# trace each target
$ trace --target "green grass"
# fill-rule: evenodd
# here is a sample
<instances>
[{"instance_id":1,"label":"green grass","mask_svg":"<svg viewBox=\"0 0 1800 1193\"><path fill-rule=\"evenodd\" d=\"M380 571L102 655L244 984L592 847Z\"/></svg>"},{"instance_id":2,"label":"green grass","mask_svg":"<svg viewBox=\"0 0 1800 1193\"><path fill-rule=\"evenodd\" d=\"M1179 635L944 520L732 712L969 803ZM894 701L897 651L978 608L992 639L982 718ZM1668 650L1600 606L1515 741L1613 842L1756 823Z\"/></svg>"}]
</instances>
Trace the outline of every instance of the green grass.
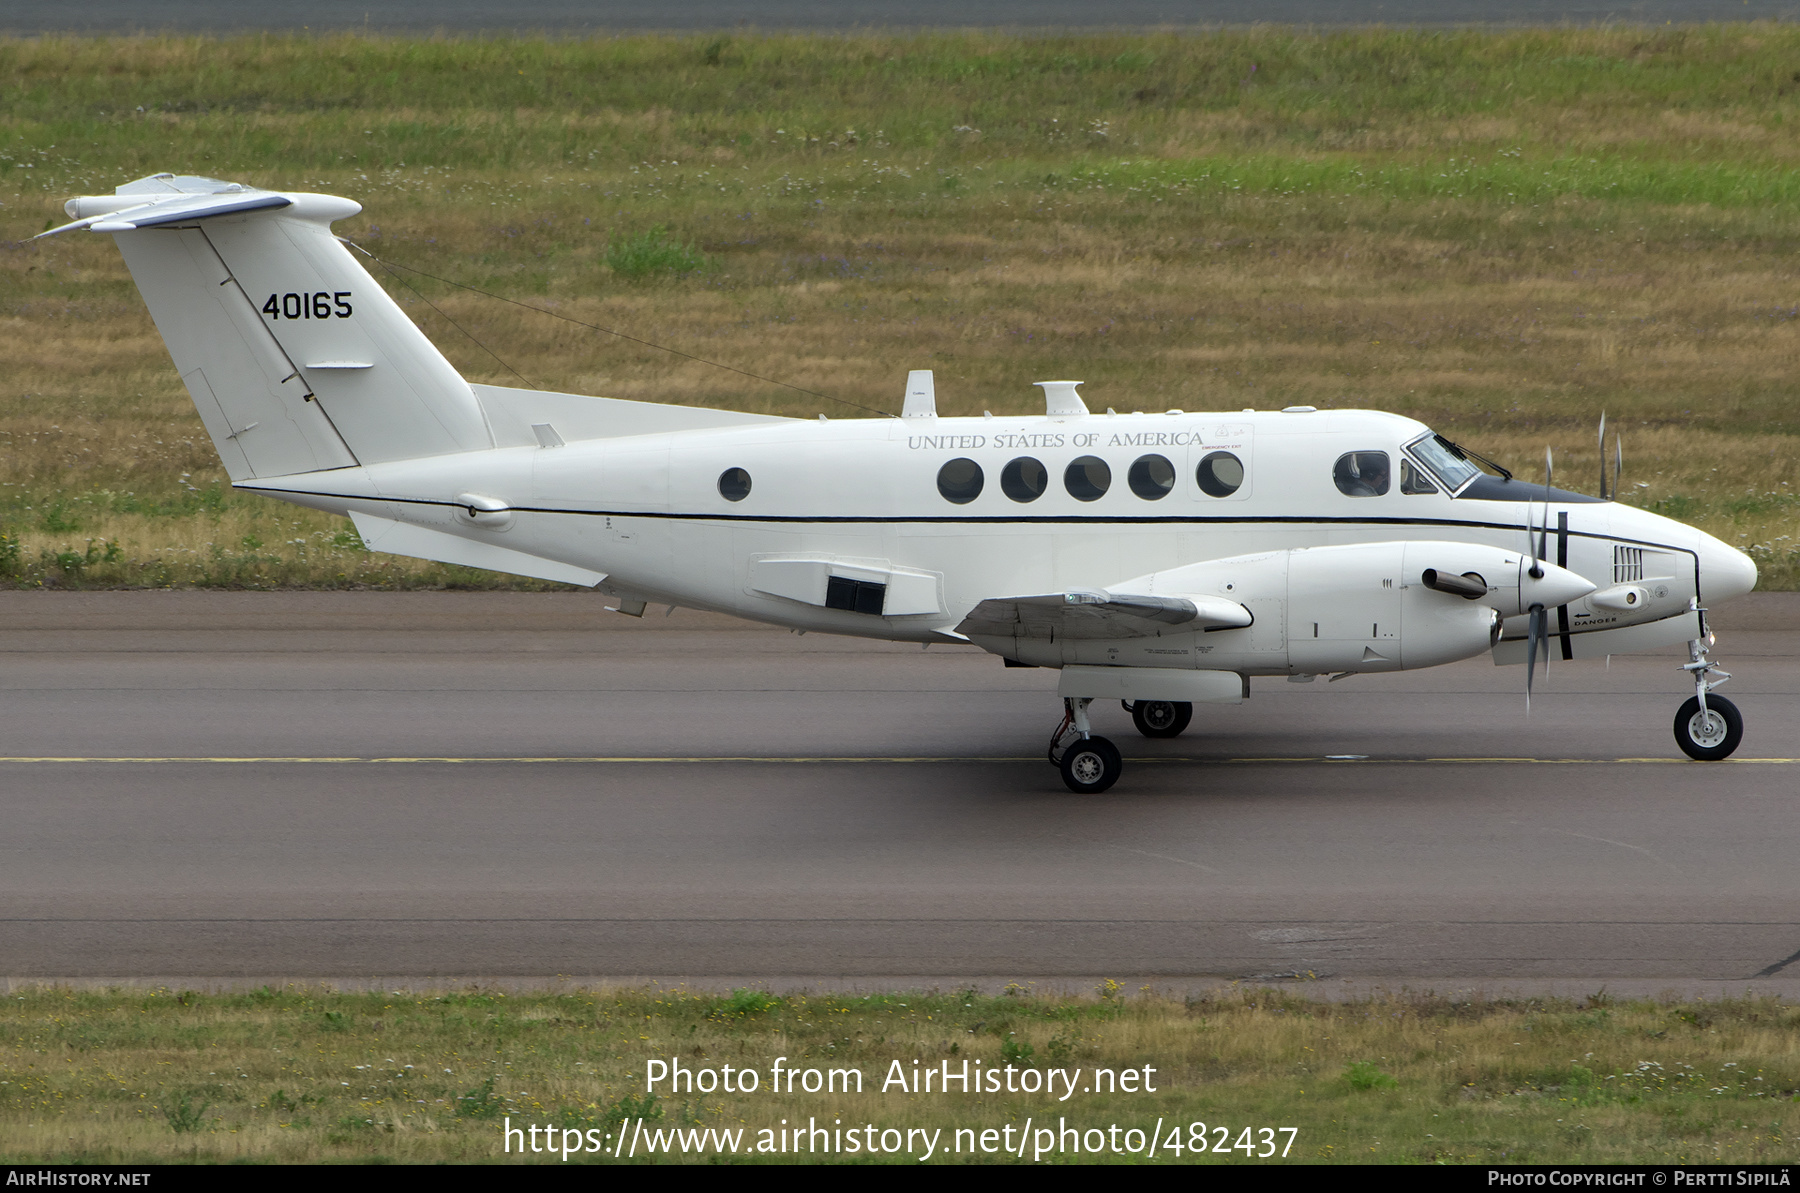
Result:
<instances>
[{"instance_id":1,"label":"green grass","mask_svg":"<svg viewBox=\"0 0 1800 1193\"><path fill-rule=\"evenodd\" d=\"M707 258L691 244L672 240L666 227L660 224L639 235L615 237L608 245L604 259L609 269L619 276L636 280L660 276L677 276L701 271L708 266Z\"/></svg>"},{"instance_id":2,"label":"green grass","mask_svg":"<svg viewBox=\"0 0 1800 1193\"><path fill-rule=\"evenodd\" d=\"M841 996L646 989L341 993L290 986L214 996L160 989L16 988L0 1004L0 1163L143 1163L187 1161L613 1162L612 1156L503 1153L502 1130L533 1125L607 1138L628 1123L663 1131L742 1131L752 1145L784 1120L944 1132L1056 1124L1145 1132L1161 1119L1183 1147L1158 1161L1202 1159L1188 1150L1204 1122L1208 1163L1245 1162L1242 1129L1261 1151L1261 1127L1296 1129L1287 1161L1405 1163L1787 1163L1800 1122L1800 1010L1776 1001L1660 1002L1609 999L1480 1001L1411 994L1338 1003L1310 998L1306 989L1227 988L1181 1001L1108 983L1093 997L1042 997L1016 986L998 997L972 991ZM1020 1084L1079 1069L1070 1097L1020 1093L880 1091L896 1068L910 1079L914 1067L995 1068ZM648 1086L653 1065L678 1056L691 1069L747 1066L759 1075L754 1093ZM862 1094L774 1087L776 1057L790 1070L861 1071ZM1155 1092L1091 1091L1095 1068L1142 1073ZM1109 1149L1102 1151L1044 1158L1130 1162ZM1002 1160L963 1151L937 1160Z\"/></svg>"},{"instance_id":3,"label":"green grass","mask_svg":"<svg viewBox=\"0 0 1800 1193\"><path fill-rule=\"evenodd\" d=\"M652 400L811 416L894 409L906 370L932 367L944 412L1028 412L1041 376L1085 376L1091 403L1123 409L1363 406L1411 414L1523 471L1556 447L1560 479L1591 490L1600 463L1591 432L1602 411L1625 437L1627 499L1683 515L1758 557L1765 587L1800 587L1796 297L1791 282L1800 263L1800 26L1774 25L1451 32L1254 30L1198 35L1020 38L986 34L406 40L355 36L0 40L0 337L0 582L21 585L538 586L359 550L340 521L219 490L222 473L113 247L103 237L23 238L63 218L61 200L164 168L354 196L367 210L338 229L386 260L843 400L842 405L578 328L412 274L376 273L471 380Z\"/></svg>"},{"instance_id":4,"label":"green grass","mask_svg":"<svg viewBox=\"0 0 1800 1193\"><path fill-rule=\"evenodd\" d=\"M132 122L161 117L233 117L234 135L208 144L219 159L279 150L288 168L330 169L348 147L326 135L290 143L245 116L302 115L327 134L340 125L379 138L361 146L360 165L392 165L396 158L460 167L530 166L586 154L628 161L682 147L786 137L785 148L804 151L850 129L903 150L959 144L959 125L1011 150L1041 150L1045 143L1165 127L1184 112L1228 111L1267 125L1257 139L1306 149L1341 148L1344 139L1398 118L1445 122L1480 117L1541 120L1544 113L1606 112L1609 123L1675 111L1756 113L1763 127L1784 122L1796 93L1792 29L1772 27L1421 32L1367 29L1322 35L1277 28L1195 35L1020 38L962 33L908 36L562 39L406 39L264 35L239 38L31 39L0 45L0 77L10 115L59 139L66 154L77 137L109 152L145 151ZM583 117L638 125L600 147L583 144ZM1683 154L1629 139L1630 148L1669 160ZM566 115L548 128L531 118L542 111Z\"/></svg>"}]
</instances>

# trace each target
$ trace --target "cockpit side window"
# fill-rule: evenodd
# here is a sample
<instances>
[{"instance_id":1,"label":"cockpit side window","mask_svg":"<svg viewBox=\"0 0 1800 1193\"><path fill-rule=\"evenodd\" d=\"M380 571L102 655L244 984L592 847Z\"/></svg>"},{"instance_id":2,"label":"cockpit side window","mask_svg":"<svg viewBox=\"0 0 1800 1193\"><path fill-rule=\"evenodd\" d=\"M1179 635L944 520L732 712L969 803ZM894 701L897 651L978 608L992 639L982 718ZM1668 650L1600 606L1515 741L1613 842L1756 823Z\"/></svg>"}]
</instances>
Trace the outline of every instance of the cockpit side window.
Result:
<instances>
[{"instance_id":1,"label":"cockpit side window","mask_svg":"<svg viewBox=\"0 0 1800 1193\"><path fill-rule=\"evenodd\" d=\"M1339 491L1350 497L1368 497L1384 495L1389 491L1390 483L1389 459L1387 453L1378 451L1362 451L1345 454L1338 459L1333 469L1333 479Z\"/></svg>"},{"instance_id":2,"label":"cockpit side window","mask_svg":"<svg viewBox=\"0 0 1800 1193\"><path fill-rule=\"evenodd\" d=\"M1406 445L1408 451L1442 484L1445 491L1454 494L1480 473L1480 469L1440 435L1428 434Z\"/></svg>"},{"instance_id":3,"label":"cockpit side window","mask_svg":"<svg viewBox=\"0 0 1800 1193\"><path fill-rule=\"evenodd\" d=\"M1401 492L1408 495L1433 494L1439 491L1426 472L1403 457L1401 464Z\"/></svg>"}]
</instances>

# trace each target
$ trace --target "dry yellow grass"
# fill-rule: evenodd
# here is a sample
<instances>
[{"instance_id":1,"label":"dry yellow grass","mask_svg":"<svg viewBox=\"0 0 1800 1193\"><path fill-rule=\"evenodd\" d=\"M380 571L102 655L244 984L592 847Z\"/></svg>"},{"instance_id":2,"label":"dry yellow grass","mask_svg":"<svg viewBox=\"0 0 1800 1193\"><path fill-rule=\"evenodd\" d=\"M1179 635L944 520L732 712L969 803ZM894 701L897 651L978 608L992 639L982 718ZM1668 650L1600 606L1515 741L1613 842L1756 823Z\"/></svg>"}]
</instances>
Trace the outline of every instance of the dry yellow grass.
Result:
<instances>
[{"instance_id":1,"label":"dry yellow grass","mask_svg":"<svg viewBox=\"0 0 1800 1193\"><path fill-rule=\"evenodd\" d=\"M1794 305L1796 174L1784 27L1663 34L1622 30L1450 35L1256 33L1207 40L738 39L708 68L699 42L525 43L248 42L0 45L0 72L92 114L0 117L0 129L65 148L0 156L0 234L19 238L45 225L64 196L164 165L355 196L367 211L339 229L385 259L846 401L831 404L405 273L376 272L468 377L659 401L807 415L894 408L906 369L932 367L947 413L1026 412L1043 376L1084 376L1093 404L1127 409L1356 406L1407 412L1525 472L1555 446L1565 482L1592 488L1598 416L1625 436L1627 493L1755 549L1768 587L1800 583L1800 515L1793 501L1800 308ZM0 533L12 536L23 583L463 583L470 574L319 549L341 525L226 497L227 521L192 523L93 494L130 493L168 507L223 477L114 251L104 238L75 236L0 251ZM714 264L695 276L632 282L606 268L607 244L660 223L699 246ZM173 96L144 114L115 111L121 76ZM61 567L92 538L120 545L119 558ZM290 79L294 101L272 99L257 73ZM75 523L40 515L56 503L83 511ZM239 562L203 562L221 543Z\"/></svg>"},{"instance_id":2,"label":"dry yellow grass","mask_svg":"<svg viewBox=\"0 0 1800 1193\"><path fill-rule=\"evenodd\" d=\"M1112 1125L1146 1134L1159 1119L1183 1146L1158 1161L1245 1162L1241 1131L1262 1151L1261 1127L1295 1129L1272 1137L1289 1162L1616 1163L1786 1163L1800 1119L1800 1048L1795 1009L1774 1001L1618 1002L1609 999L1485 1001L1407 994L1336 1003L1304 997L1307 989L1230 988L1182 1000L1105 984L1097 997L902 992L875 996L714 994L658 989L345 993L290 987L222 995L136 990L15 989L0 1005L0 1159L7 1162L348 1161L565 1163L559 1155L502 1153L503 1124L609 1133L642 1116L650 1128L741 1129L751 1145L782 1122L943 1131L936 1162L1001 1159L948 1151L956 1130L1067 1124L1111 1136L1100 1152L1049 1153L1044 1160L1128 1161ZM909 1077L915 1060L924 1066L1078 1070L1073 1096L881 1091L895 1061ZM690 1067L749 1066L760 1074L754 1094L647 1089L647 1062L678 1056ZM768 1074L779 1056L789 1068L855 1068L865 1076L862 1094L774 1090ZM1154 1093L1093 1092L1093 1069L1153 1068ZM1207 1123L1205 1158L1188 1152L1196 1123ZM714 1159L717 1135L690 1160Z\"/></svg>"}]
</instances>

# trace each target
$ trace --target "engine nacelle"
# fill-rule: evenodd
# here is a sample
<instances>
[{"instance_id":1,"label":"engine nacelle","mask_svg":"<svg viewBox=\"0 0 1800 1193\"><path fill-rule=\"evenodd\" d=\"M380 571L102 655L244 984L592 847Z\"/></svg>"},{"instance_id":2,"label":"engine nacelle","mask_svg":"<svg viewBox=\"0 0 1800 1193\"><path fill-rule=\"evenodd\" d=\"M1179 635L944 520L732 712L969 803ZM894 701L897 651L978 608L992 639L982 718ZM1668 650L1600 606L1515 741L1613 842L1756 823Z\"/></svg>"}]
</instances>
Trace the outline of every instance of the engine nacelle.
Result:
<instances>
[{"instance_id":1,"label":"engine nacelle","mask_svg":"<svg viewBox=\"0 0 1800 1193\"><path fill-rule=\"evenodd\" d=\"M1522 553L1476 544L1434 541L1398 541L1288 550L1204 562L1115 584L1109 591L1123 601L1126 594L1240 603L1254 618L1249 626L1206 629L1112 621L1119 633L1075 630L1003 639L975 638L981 646L1026 663L1048 666L1071 664L1203 669L1258 674L1390 671L1433 666L1482 654L1491 647L1500 620L1540 604L1549 609L1587 595L1595 586L1567 569L1535 562Z\"/></svg>"}]
</instances>

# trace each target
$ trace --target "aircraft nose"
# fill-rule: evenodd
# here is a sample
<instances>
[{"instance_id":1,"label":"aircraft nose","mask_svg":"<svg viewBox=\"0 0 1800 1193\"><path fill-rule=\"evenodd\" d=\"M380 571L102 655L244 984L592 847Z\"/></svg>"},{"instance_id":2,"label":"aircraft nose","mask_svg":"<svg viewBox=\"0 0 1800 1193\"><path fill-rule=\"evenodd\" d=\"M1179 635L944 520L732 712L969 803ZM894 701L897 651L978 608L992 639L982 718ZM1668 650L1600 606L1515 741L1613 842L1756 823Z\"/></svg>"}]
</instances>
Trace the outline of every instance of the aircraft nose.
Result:
<instances>
[{"instance_id":1,"label":"aircraft nose","mask_svg":"<svg viewBox=\"0 0 1800 1193\"><path fill-rule=\"evenodd\" d=\"M1748 555L1709 535L1701 534L1699 547L1700 585L1702 599L1709 604L1748 594L1755 586L1758 576L1756 564Z\"/></svg>"}]
</instances>

